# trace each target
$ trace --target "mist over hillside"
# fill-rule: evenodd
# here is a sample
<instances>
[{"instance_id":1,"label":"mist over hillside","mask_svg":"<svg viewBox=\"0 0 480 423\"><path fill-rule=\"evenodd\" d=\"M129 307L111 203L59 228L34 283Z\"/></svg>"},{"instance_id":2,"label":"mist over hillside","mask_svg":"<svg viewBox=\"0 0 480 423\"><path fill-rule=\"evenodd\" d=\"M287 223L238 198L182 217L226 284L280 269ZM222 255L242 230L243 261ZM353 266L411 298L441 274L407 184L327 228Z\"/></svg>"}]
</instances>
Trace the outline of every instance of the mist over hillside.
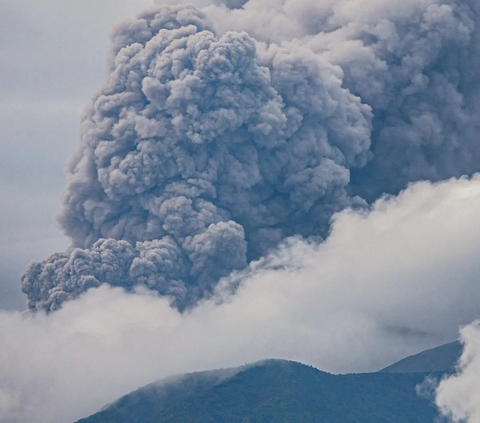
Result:
<instances>
[{"instance_id":1,"label":"mist over hillside","mask_svg":"<svg viewBox=\"0 0 480 423\"><path fill-rule=\"evenodd\" d=\"M463 350L463 345L459 342L454 342L434 348L433 348L405 358L381 370L381 372L398 373L453 373Z\"/></svg>"},{"instance_id":2,"label":"mist over hillside","mask_svg":"<svg viewBox=\"0 0 480 423\"><path fill-rule=\"evenodd\" d=\"M267 360L235 368L187 374L155 382L126 395L89 417L81 420L77 423L129 423L139 421L144 423L153 422L171 423L202 422L304 422L333 421L341 423L366 422L417 422L430 423L442 421L439 412L432 402L436 383L449 374L453 373L463 347L458 341L433 348L405 358L375 373L334 375L298 363L281 360Z\"/></svg>"},{"instance_id":3,"label":"mist over hillside","mask_svg":"<svg viewBox=\"0 0 480 423\"><path fill-rule=\"evenodd\" d=\"M120 399L103 410L76 423L125 423L140 422L144 423L237 422L256 422L260 423L277 422L306 423L324 421L334 421L340 423L361 423L366 421L374 423L396 422L401 423L432 423L437 416L437 411L430 398L417 395L416 387L424 381L426 374L418 373L401 374L383 373L332 375L301 364L287 361L270 360L242 368L191 374L170 382L159 382L140 389Z\"/></svg>"}]
</instances>

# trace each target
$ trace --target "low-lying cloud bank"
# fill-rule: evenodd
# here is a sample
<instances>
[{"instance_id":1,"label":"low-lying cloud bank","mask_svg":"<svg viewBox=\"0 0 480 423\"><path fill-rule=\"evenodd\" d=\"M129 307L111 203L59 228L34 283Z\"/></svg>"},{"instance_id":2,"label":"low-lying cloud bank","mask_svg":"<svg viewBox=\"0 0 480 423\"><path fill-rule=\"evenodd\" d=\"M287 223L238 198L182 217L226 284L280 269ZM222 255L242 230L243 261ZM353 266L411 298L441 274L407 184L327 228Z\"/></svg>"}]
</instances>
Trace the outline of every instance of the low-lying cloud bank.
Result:
<instances>
[{"instance_id":1,"label":"low-lying cloud bank","mask_svg":"<svg viewBox=\"0 0 480 423\"><path fill-rule=\"evenodd\" d=\"M436 402L441 411L454 422L480 423L480 321L477 321L461 329L461 337L464 344L464 351L459 361L457 374L442 381L437 389L437 393Z\"/></svg>"},{"instance_id":2,"label":"low-lying cloud bank","mask_svg":"<svg viewBox=\"0 0 480 423\"><path fill-rule=\"evenodd\" d=\"M167 299L154 296L151 292L127 294L120 289L103 286L93 289L49 316L3 312L0 316L0 421L7 423L56 423L73 421L94 412L106 403L139 386L168 375L205 369L239 365L260 359L273 357L298 360L332 372L375 370L403 356L456 338L459 325L469 324L478 314L480 301L479 269L480 249L480 179L478 175L470 179L452 180L438 184L416 183L398 196L377 201L369 212L345 211L335 215L330 237L319 245L293 238L273 255L251 265L248 270L222 282L221 286L242 282L235 295L227 296L228 288L218 292L216 297L183 314L170 306ZM445 397L459 380L474 380L479 376L468 376L468 371L478 369L478 359L468 359L480 344L472 342L478 327L463 330L467 343L463 375L443 383L439 390L439 402L444 410L453 409ZM477 405L470 399L472 410Z\"/></svg>"}]
</instances>

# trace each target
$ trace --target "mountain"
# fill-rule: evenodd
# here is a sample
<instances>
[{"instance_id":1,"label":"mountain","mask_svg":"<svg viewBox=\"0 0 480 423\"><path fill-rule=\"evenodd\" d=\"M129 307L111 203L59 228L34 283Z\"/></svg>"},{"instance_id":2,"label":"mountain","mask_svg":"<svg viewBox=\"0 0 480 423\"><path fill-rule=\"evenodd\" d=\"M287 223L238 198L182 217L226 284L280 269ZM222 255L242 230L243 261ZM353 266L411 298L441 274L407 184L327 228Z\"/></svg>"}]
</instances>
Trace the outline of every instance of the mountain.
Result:
<instances>
[{"instance_id":1,"label":"mountain","mask_svg":"<svg viewBox=\"0 0 480 423\"><path fill-rule=\"evenodd\" d=\"M456 363L462 352L462 344L459 342L454 342L434 348L433 348L405 358L379 371L381 372L398 373L435 373L433 372L449 373L453 371Z\"/></svg>"},{"instance_id":2,"label":"mountain","mask_svg":"<svg viewBox=\"0 0 480 423\"><path fill-rule=\"evenodd\" d=\"M308 423L312 422L341 423L432 423L437 413L431 401L416 394L415 387L424 380L425 374L384 372L364 374L333 375L299 363L279 360L269 360L241 368L189 374L178 378L169 379L149 385L125 396L103 410L76 423Z\"/></svg>"}]
</instances>

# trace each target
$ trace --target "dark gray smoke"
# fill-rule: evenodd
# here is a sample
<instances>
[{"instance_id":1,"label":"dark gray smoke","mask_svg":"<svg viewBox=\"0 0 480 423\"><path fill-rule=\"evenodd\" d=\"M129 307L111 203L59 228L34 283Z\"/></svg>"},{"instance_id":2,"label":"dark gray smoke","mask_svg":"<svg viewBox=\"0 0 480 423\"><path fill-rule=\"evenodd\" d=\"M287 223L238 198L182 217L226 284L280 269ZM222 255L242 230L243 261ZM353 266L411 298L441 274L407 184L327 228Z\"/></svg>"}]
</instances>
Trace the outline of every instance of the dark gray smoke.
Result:
<instances>
[{"instance_id":1,"label":"dark gray smoke","mask_svg":"<svg viewBox=\"0 0 480 423\"><path fill-rule=\"evenodd\" d=\"M250 0L242 10L222 14L219 8L215 13L217 24L223 29L227 26L244 29L257 39L272 43L288 43L290 48L301 46L307 47L332 64L341 68L343 85L373 108L372 159L365 168L352 170L351 182L355 192L371 201L385 192L396 193L410 182L425 179L436 181L455 176L473 173L479 169L480 151L478 147L480 83L477 60L480 55L479 29L480 3L475 0L404 0L398 3L387 0L282 0L273 2L266 0Z\"/></svg>"},{"instance_id":2,"label":"dark gray smoke","mask_svg":"<svg viewBox=\"0 0 480 423\"><path fill-rule=\"evenodd\" d=\"M344 85L373 108L374 114L372 142L372 159L366 167L353 173L352 181L358 193L372 201L384 192L396 193L410 182L426 179L433 181L474 173L480 169L479 117L480 81L477 62L480 56L479 27L480 10L478 1L444 1L408 2L397 10L385 7L385 2L379 2L378 15L364 17L346 25L354 35L358 50L352 45L346 49L347 53L331 59L344 70ZM322 50L322 35L312 42L312 48ZM334 55L334 46L327 55Z\"/></svg>"},{"instance_id":3,"label":"dark gray smoke","mask_svg":"<svg viewBox=\"0 0 480 423\"><path fill-rule=\"evenodd\" d=\"M235 11L218 6L233 23L249 17L249 32L264 43L243 32L216 33L206 16L192 5L160 6L119 27L114 31L108 79L91 100L82 123L80 147L72 159L60 222L74 243L71 250L30 265L22 279L22 289L28 296L28 308L53 310L93 286L106 283L131 289L142 285L167 296L181 309L212 293L219 279L257 259L287 237L295 235L319 240L327 235L332 214L347 207L363 207L384 192L397 192L408 183L423 178L435 180L480 170L480 150L477 140L477 75L479 6L469 1L434 0L393 5L385 0L341 0L324 3L301 1L294 6L287 0L273 12L276 20L293 15L281 38L269 39L262 0L252 0L228 7L244 7Z\"/></svg>"},{"instance_id":4,"label":"dark gray smoke","mask_svg":"<svg viewBox=\"0 0 480 423\"><path fill-rule=\"evenodd\" d=\"M221 5L223 4L224 5L229 9L238 9L243 7L248 1L249 0L216 0L215 3Z\"/></svg>"}]
</instances>

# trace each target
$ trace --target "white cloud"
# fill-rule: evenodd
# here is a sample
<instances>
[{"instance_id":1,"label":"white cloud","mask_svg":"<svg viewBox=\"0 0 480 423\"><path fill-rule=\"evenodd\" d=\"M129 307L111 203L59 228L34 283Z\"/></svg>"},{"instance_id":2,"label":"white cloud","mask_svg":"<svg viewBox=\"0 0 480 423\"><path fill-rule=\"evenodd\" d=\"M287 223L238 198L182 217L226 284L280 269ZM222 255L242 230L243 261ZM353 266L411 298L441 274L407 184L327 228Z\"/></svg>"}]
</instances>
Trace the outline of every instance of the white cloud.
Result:
<instances>
[{"instance_id":1,"label":"white cloud","mask_svg":"<svg viewBox=\"0 0 480 423\"><path fill-rule=\"evenodd\" d=\"M480 423L480 321L477 321L461 329L461 337L464 344L464 350L458 364L458 370L456 374L442 381L437 390L436 402L441 411L455 422Z\"/></svg>"},{"instance_id":2,"label":"white cloud","mask_svg":"<svg viewBox=\"0 0 480 423\"><path fill-rule=\"evenodd\" d=\"M208 300L183 316L169 307L166 300L144 294L128 295L119 290L105 287L91 291L48 317L3 313L0 318L0 421L7 423L51 423L71 421L87 415L126 392L165 376L178 373L243 364L268 357L294 359L334 372L375 370L405 355L454 339L459 326L469 323L479 313L480 239L480 175L472 179L453 180L436 185L419 182L398 197L378 201L370 213L359 214L346 211L337 215L330 238L319 246L293 241L268 260L268 265L255 264L236 295L220 305Z\"/></svg>"}]
</instances>

